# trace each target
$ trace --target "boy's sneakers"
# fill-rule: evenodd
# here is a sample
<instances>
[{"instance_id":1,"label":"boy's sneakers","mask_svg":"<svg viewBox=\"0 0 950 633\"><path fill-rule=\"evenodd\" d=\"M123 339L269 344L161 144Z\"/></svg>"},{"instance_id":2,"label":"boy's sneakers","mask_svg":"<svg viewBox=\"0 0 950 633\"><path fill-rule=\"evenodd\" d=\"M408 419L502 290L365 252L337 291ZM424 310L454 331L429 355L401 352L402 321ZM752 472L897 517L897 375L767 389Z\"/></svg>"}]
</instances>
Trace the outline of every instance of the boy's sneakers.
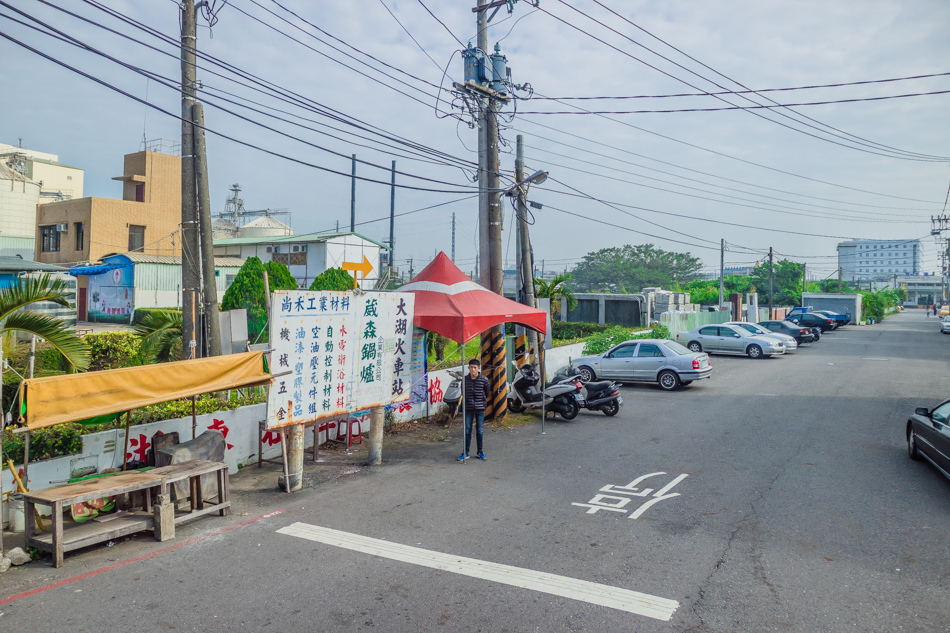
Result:
<instances>
[{"instance_id":1,"label":"boy's sneakers","mask_svg":"<svg viewBox=\"0 0 950 633\"><path fill-rule=\"evenodd\" d=\"M469 459L469 455L468 453L464 453L457 458L459 460L457 461L463 462L468 459Z\"/></svg>"},{"instance_id":2,"label":"boy's sneakers","mask_svg":"<svg viewBox=\"0 0 950 633\"><path fill-rule=\"evenodd\" d=\"M481 451L480 450L477 454L478 459L482 460L486 460L487 459L483 452Z\"/></svg>"}]
</instances>

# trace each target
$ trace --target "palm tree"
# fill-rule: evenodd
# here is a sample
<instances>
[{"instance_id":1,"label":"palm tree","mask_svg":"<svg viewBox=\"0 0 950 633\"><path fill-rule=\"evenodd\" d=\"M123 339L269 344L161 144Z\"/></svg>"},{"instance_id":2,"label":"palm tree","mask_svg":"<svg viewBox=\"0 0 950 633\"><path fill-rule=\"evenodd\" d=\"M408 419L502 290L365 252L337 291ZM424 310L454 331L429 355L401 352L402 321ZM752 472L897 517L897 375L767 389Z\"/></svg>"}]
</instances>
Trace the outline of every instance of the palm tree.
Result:
<instances>
[{"instance_id":1,"label":"palm tree","mask_svg":"<svg viewBox=\"0 0 950 633\"><path fill-rule=\"evenodd\" d=\"M0 289L0 336L11 335L15 332L32 334L49 342L65 359L71 367L81 371L87 369L90 361L89 350L79 337L62 321L54 317L33 312L26 310L27 306L41 302L48 301L64 307L70 307L68 299L73 293L63 280L54 280L49 274L35 277L16 278L10 287Z\"/></svg>"},{"instance_id":2,"label":"palm tree","mask_svg":"<svg viewBox=\"0 0 950 633\"><path fill-rule=\"evenodd\" d=\"M170 360L175 356L176 346L182 342L182 312L169 310L150 312L134 329L141 342L141 348L149 362L165 362Z\"/></svg>"},{"instance_id":3,"label":"palm tree","mask_svg":"<svg viewBox=\"0 0 950 633\"><path fill-rule=\"evenodd\" d=\"M567 273L558 275L549 281L546 281L540 278L535 278L536 294L537 298L550 298L551 315L560 315L562 299L567 301L567 306L569 310L573 310L577 306L577 301L573 289L565 283L574 279L571 274Z\"/></svg>"}]
</instances>

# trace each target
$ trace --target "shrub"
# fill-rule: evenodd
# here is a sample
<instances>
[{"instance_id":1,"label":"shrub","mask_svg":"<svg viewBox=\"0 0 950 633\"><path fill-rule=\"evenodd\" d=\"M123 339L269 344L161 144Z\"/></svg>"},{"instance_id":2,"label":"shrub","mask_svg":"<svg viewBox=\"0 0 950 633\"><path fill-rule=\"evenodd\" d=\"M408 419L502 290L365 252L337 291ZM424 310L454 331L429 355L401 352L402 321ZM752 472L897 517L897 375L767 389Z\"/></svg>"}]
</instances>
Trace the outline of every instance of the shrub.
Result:
<instances>
[{"instance_id":1,"label":"shrub","mask_svg":"<svg viewBox=\"0 0 950 633\"><path fill-rule=\"evenodd\" d=\"M91 359L89 370L94 371L142 365L144 360L139 340L134 333L126 331L89 334L83 337L84 343L89 347Z\"/></svg>"},{"instance_id":2,"label":"shrub","mask_svg":"<svg viewBox=\"0 0 950 633\"><path fill-rule=\"evenodd\" d=\"M250 257L245 261L231 285L225 292L222 303L222 310L247 309L248 336L253 343L267 337L267 314L263 281L264 271L267 270L269 286L272 292L279 289L297 289L297 284L285 265L269 261L266 268L258 257Z\"/></svg>"},{"instance_id":3,"label":"shrub","mask_svg":"<svg viewBox=\"0 0 950 633\"><path fill-rule=\"evenodd\" d=\"M600 354L606 352L614 346L622 342L633 338L632 331L628 328L621 326L612 326L602 332L595 334L588 338L584 350L584 354Z\"/></svg>"},{"instance_id":4,"label":"shrub","mask_svg":"<svg viewBox=\"0 0 950 633\"><path fill-rule=\"evenodd\" d=\"M312 291L321 290L342 291L354 289L355 280L350 274L343 270L338 268L331 268L326 270L315 278L309 288Z\"/></svg>"},{"instance_id":5,"label":"shrub","mask_svg":"<svg viewBox=\"0 0 950 633\"><path fill-rule=\"evenodd\" d=\"M268 274L268 281L271 292L278 289L297 289L298 285L295 278L291 274L288 267L284 264L273 261L269 261L264 267Z\"/></svg>"},{"instance_id":6,"label":"shrub","mask_svg":"<svg viewBox=\"0 0 950 633\"><path fill-rule=\"evenodd\" d=\"M552 339L570 339L583 338L598 333L602 333L612 326L593 323L552 321Z\"/></svg>"}]
</instances>

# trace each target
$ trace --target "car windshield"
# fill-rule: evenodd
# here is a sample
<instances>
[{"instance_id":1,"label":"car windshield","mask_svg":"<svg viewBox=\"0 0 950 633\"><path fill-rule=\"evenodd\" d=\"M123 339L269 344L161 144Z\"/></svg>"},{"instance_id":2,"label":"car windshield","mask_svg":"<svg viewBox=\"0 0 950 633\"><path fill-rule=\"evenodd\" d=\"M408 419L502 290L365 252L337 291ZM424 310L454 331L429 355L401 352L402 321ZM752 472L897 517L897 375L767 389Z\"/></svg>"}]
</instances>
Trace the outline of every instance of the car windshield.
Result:
<instances>
[{"instance_id":1,"label":"car windshield","mask_svg":"<svg viewBox=\"0 0 950 633\"><path fill-rule=\"evenodd\" d=\"M669 340L665 340L662 344L668 349L679 355L684 355L693 353L688 349L684 346L677 342Z\"/></svg>"}]
</instances>

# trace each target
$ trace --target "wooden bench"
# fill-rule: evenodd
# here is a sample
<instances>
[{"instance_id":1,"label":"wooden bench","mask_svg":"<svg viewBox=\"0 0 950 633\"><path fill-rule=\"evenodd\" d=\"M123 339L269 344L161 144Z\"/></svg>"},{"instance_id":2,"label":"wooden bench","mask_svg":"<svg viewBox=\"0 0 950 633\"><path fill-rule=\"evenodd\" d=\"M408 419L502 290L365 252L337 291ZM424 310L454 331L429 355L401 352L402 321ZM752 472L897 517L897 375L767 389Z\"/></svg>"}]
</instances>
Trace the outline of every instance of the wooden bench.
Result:
<instances>
[{"instance_id":1,"label":"wooden bench","mask_svg":"<svg viewBox=\"0 0 950 633\"><path fill-rule=\"evenodd\" d=\"M26 545L53 553L55 568L63 565L64 553L145 530L154 530L159 541L174 538L174 525L214 512L226 516L230 507L227 463L196 460L144 471L129 471L23 494ZM69 505L101 498L136 492L144 492L143 508L95 519L76 525L64 526L64 508ZM175 517L174 505L168 504L169 485L189 478L191 511ZM34 504L50 505L53 511L51 532L37 534L35 530ZM206 508L202 492L201 476L216 473L218 485L218 502ZM160 505L156 506L153 514L151 491L156 488L159 492ZM170 513L164 530L156 530L156 518L160 523L164 513Z\"/></svg>"}]
</instances>

